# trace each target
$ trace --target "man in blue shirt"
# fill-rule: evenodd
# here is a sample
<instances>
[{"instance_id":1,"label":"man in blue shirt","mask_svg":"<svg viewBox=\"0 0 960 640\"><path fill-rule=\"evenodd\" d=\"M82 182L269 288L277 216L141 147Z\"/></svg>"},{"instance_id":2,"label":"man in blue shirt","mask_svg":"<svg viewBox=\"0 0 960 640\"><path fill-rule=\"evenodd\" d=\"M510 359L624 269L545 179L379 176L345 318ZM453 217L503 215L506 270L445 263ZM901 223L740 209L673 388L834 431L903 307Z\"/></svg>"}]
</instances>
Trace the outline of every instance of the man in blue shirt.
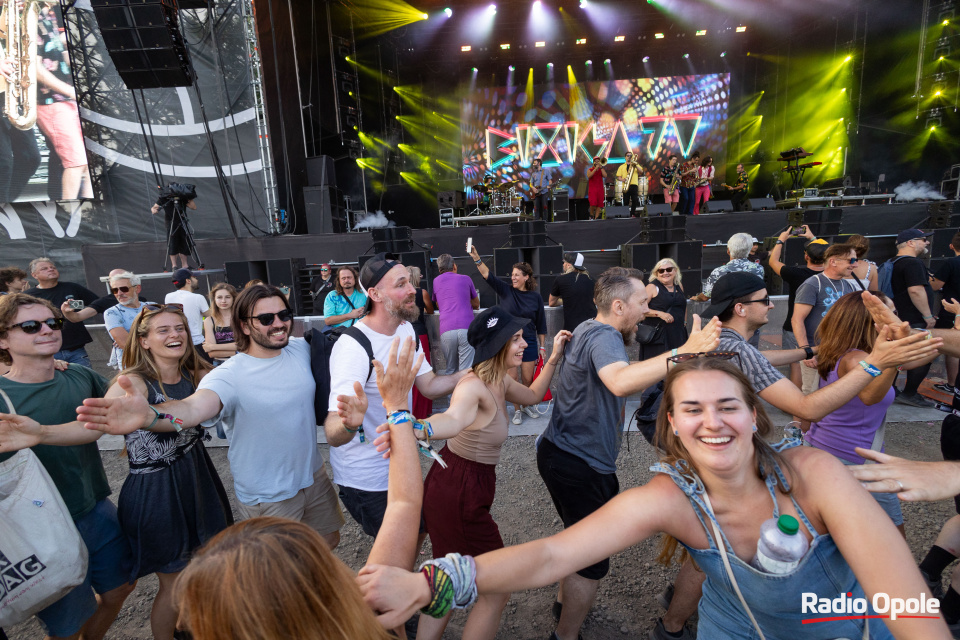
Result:
<instances>
[{"instance_id":1,"label":"man in blue shirt","mask_svg":"<svg viewBox=\"0 0 960 640\"><path fill-rule=\"evenodd\" d=\"M542 168L542 160L538 158L533 160L531 177L529 182L531 198L534 204L534 214L536 219L541 220L545 220L547 216L547 203L549 196L549 190L550 182L545 171Z\"/></svg>"},{"instance_id":2,"label":"man in blue shirt","mask_svg":"<svg viewBox=\"0 0 960 640\"><path fill-rule=\"evenodd\" d=\"M323 312L325 324L330 327L345 326L353 326L362 315L368 298L364 293L356 289L357 275L352 266L340 266L337 270L337 275L335 283L335 291L329 293L324 301Z\"/></svg>"}]
</instances>

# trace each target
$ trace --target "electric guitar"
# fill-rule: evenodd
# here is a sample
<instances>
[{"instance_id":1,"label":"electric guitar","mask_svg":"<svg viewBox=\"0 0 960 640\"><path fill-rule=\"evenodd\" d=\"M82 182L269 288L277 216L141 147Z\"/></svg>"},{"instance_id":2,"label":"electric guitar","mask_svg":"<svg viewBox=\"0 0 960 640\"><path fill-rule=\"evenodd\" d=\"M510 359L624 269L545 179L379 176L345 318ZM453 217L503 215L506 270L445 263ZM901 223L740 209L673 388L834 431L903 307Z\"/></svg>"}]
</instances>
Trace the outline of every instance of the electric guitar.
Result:
<instances>
[{"instance_id":1,"label":"electric guitar","mask_svg":"<svg viewBox=\"0 0 960 640\"><path fill-rule=\"evenodd\" d=\"M531 197L535 197L544 192L549 192L555 182L551 179L545 187L540 188L530 185L530 189Z\"/></svg>"},{"instance_id":2,"label":"electric guitar","mask_svg":"<svg viewBox=\"0 0 960 640\"><path fill-rule=\"evenodd\" d=\"M721 183L722 187L732 191L737 191L745 189L747 187L744 184L736 186L732 186L725 183Z\"/></svg>"}]
</instances>

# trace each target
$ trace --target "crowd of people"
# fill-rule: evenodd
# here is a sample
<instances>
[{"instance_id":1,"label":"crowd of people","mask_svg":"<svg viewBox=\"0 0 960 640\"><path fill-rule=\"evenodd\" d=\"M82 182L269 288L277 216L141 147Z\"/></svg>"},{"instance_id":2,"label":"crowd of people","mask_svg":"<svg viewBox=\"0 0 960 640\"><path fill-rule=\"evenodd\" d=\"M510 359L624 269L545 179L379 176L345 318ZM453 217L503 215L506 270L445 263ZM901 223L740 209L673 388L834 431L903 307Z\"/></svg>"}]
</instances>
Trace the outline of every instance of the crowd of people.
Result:
<instances>
[{"instance_id":1,"label":"crowd of people","mask_svg":"<svg viewBox=\"0 0 960 640\"><path fill-rule=\"evenodd\" d=\"M830 245L805 230L805 267L782 263L788 228L760 266L750 234L734 234L728 244L729 260L706 279L703 313L687 320L688 297L676 261L661 259L647 273L618 266L591 277L582 253L564 253L564 268L547 297L563 314L562 328L548 343L544 300L529 264L514 264L508 283L491 272L474 246L467 251L500 304L481 311L477 288L449 254L439 255L431 294L417 268L378 253L360 267L326 264L314 286L314 304L324 308L326 331L293 338L294 313L284 291L264 283L216 284L204 299L190 270L175 271L164 304L142 299L139 277L124 268L109 273L110 297L100 298L81 285L62 281L50 258L35 259L26 273L12 266L0 274L0 473L33 454L51 476L89 554L86 580L35 614L48 637L102 639L140 578L154 573L160 581L149 618L154 638L441 638L453 608L471 607L462 637L494 638L510 593L558 583L551 640L575 640L616 552L661 533L661 562L680 564L650 638L813 637L960 638L960 573L943 589L940 575L957 557L960 515L948 522L918 568L906 544L899 500L937 500L960 494L960 449L944 427L944 462L908 462L883 454L884 421L891 403L925 406L917 388L935 357L960 357L960 331L953 329L960 303L946 295L937 319L934 289L960 290L960 263L920 274L928 234L912 229L899 233L896 258L887 265L866 264L867 238ZM538 408L549 391L554 399L536 448L536 466L564 529L553 536L507 547L490 511L496 496L496 468L511 425L542 417ZM617 470L627 399L639 393L659 400L651 441L661 458L649 483L621 491ZM875 612L806 626L798 595L803 591L825 598L938 597L942 616L878 620ZM775 575L751 567L764 521L782 514L795 518L809 549L792 569ZM780 350L760 350L758 339L772 308L764 265L789 285L791 304ZM345 520L342 506L374 542L364 568L356 576L334 555ZM109 381L92 369L85 347L92 339L82 322L100 313L110 334L117 373ZM129 471L114 506L96 440L104 434L123 435ZM210 428L226 439L235 499L233 506L205 447ZM433 369L424 319L439 312L441 365ZM799 428L781 431L768 416L760 399L794 417ZM415 568L415 557L428 536L434 558ZM956 361L948 387L960 416ZM320 427L329 446L329 470L317 442ZM418 451L434 459L423 479ZM430 400L450 396L445 411L435 412ZM639 359L631 360L626 346L639 343ZM686 622L699 611L696 637Z\"/></svg>"}]
</instances>

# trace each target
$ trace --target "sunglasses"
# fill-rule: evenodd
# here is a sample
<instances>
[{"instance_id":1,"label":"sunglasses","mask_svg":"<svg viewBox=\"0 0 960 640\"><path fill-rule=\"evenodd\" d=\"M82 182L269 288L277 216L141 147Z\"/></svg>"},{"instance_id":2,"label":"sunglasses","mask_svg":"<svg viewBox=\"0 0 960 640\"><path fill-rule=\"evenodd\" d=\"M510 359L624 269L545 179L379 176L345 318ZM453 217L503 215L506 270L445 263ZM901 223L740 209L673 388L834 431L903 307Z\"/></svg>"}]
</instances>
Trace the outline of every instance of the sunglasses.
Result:
<instances>
[{"instance_id":1,"label":"sunglasses","mask_svg":"<svg viewBox=\"0 0 960 640\"><path fill-rule=\"evenodd\" d=\"M770 296L768 295L761 299L755 300L750 300L739 303L741 304L761 303L765 306L769 306L770 302Z\"/></svg>"},{"instance_id":2,"label":"sunglasses","mask_svg":"<svg viewBox=\"0 0 960 640\"><path fill-rule=\"evenodd\" d=\"M327 268L321 268L320 271L323 272L328 272L331 271Z\"/></svg>"},{"instance_id":3,"label":"sunglasses","mask_svg":"<svg viewBox=\"0 0 960 640\"><path fill-rule=\"evenodd\" d=\"M245 318L248 320L256 319L263 327L271 326L273 324L275 317L280 319L281 322L290 322L294 317L294 311L286 309L277 313L264 313Z\"/></svg>"},{"instance_id":4,"label":"sunglasses","mask_svg":"<svg viewBox=\"0 0 960 640\"><path fill-rule=\"evenodd\" d=\"M174 303L163 304L150 303L144 304L143 309L146 311L154 312L171 311L176 311L183 312L184 308L182 304Z\"/></svg>"},{"instance_id":5,"label":"sunglasses","mask_svg":"<svg viewBox=\"0 0 960 640\"><path fill-rule=\"evenodd\" d=\"M131 286L121 286L119 287L111 287L110 292L115 295L119 292L126 293L127 293L131 290Z\"/></svg>"},{"instance_id":6,"label":"sunglasses","mask_svg":"<svg viewBox=\"0 0 960 640\"><path fill-rule=\"evenodd\" d=\"M855 264L858 262L858 258L850 258L849 261L850 264Z\"/></svg>"},{"instance_id":7,"label":"sunglasses","mask_svg":"<svg viewBox=\"0 0 960 640\"><path fill-rule=\"evenodd\" d=\"M742 361L739 352L733 351L711 351L707 352L701 352L680 354L667 358L667 368L669 372L670 364L676 365L699 358L718 358L724 360L731 360L735 358L737 360L738 368L742 369Z\"/></svg>"},{"instance_id":8,"label":"sunglasses","mask_svg":"<svg viewBox=\"0 0 960 640\"><path fill-rule=\"evenodd\" d=\"M674 267L668 267L666 268L662 268L657 270L657 273L660 274L666 273L670 273L674 271Z\"/></svg>"},{"instance_id":9,"label":"sunglasses","mask_svg":"<svg viewBox=\"0 0 960 640\"><path fill-rule=\"evenodd\" d=\"M20 328L26 334L34 334L39 333L43 324L52 330L57 331L61 330L64 323L63 319L54 317L42 321L34 320L30 320L11 325L9 329Z\"/></svg>"}]
</instances>

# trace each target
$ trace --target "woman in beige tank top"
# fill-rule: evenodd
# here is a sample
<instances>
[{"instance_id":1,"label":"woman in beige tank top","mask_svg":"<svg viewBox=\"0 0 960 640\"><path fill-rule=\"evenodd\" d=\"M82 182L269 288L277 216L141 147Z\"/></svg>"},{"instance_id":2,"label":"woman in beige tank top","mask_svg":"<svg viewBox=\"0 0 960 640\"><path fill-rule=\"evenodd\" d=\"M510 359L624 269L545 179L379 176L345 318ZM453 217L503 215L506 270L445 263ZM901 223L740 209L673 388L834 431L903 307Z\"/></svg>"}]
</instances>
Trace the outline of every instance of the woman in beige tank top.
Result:
<instances>
[{"instance_id":1,"label":"woman in beige tank top","mask_svg":"<svg viewBox=\"0 0 960 640\"><path fill-rule=\"evenodd\" d=\"M506 401L522 405L535 405L543 399L570 332L562 331L555 336L553 351L540 376L527 388L506 374L521 363L526 343L522 337L522 328L529 320L514 317L499 307L492 307L479 314L468 328L468 341L475 350L473 370L460 380L453 392L447 412L428 417L433 439L447 439L440 455L448 468L433 464L424 482L423 513L435 558L454 552L475 555L501 548L504 544L490 512L495 490L495 467L508 432ZM469 614L462 637L467 640L495 637L509 594L482 595ZM378 385L388 414L407 409L408 394L413 382L413 375L384 376L378 362ZM421 615L417 640L440 639L450 616L439 619ZM414 430L418 438L423 438L423 430Z\"/></svg>"}]
</instances>

